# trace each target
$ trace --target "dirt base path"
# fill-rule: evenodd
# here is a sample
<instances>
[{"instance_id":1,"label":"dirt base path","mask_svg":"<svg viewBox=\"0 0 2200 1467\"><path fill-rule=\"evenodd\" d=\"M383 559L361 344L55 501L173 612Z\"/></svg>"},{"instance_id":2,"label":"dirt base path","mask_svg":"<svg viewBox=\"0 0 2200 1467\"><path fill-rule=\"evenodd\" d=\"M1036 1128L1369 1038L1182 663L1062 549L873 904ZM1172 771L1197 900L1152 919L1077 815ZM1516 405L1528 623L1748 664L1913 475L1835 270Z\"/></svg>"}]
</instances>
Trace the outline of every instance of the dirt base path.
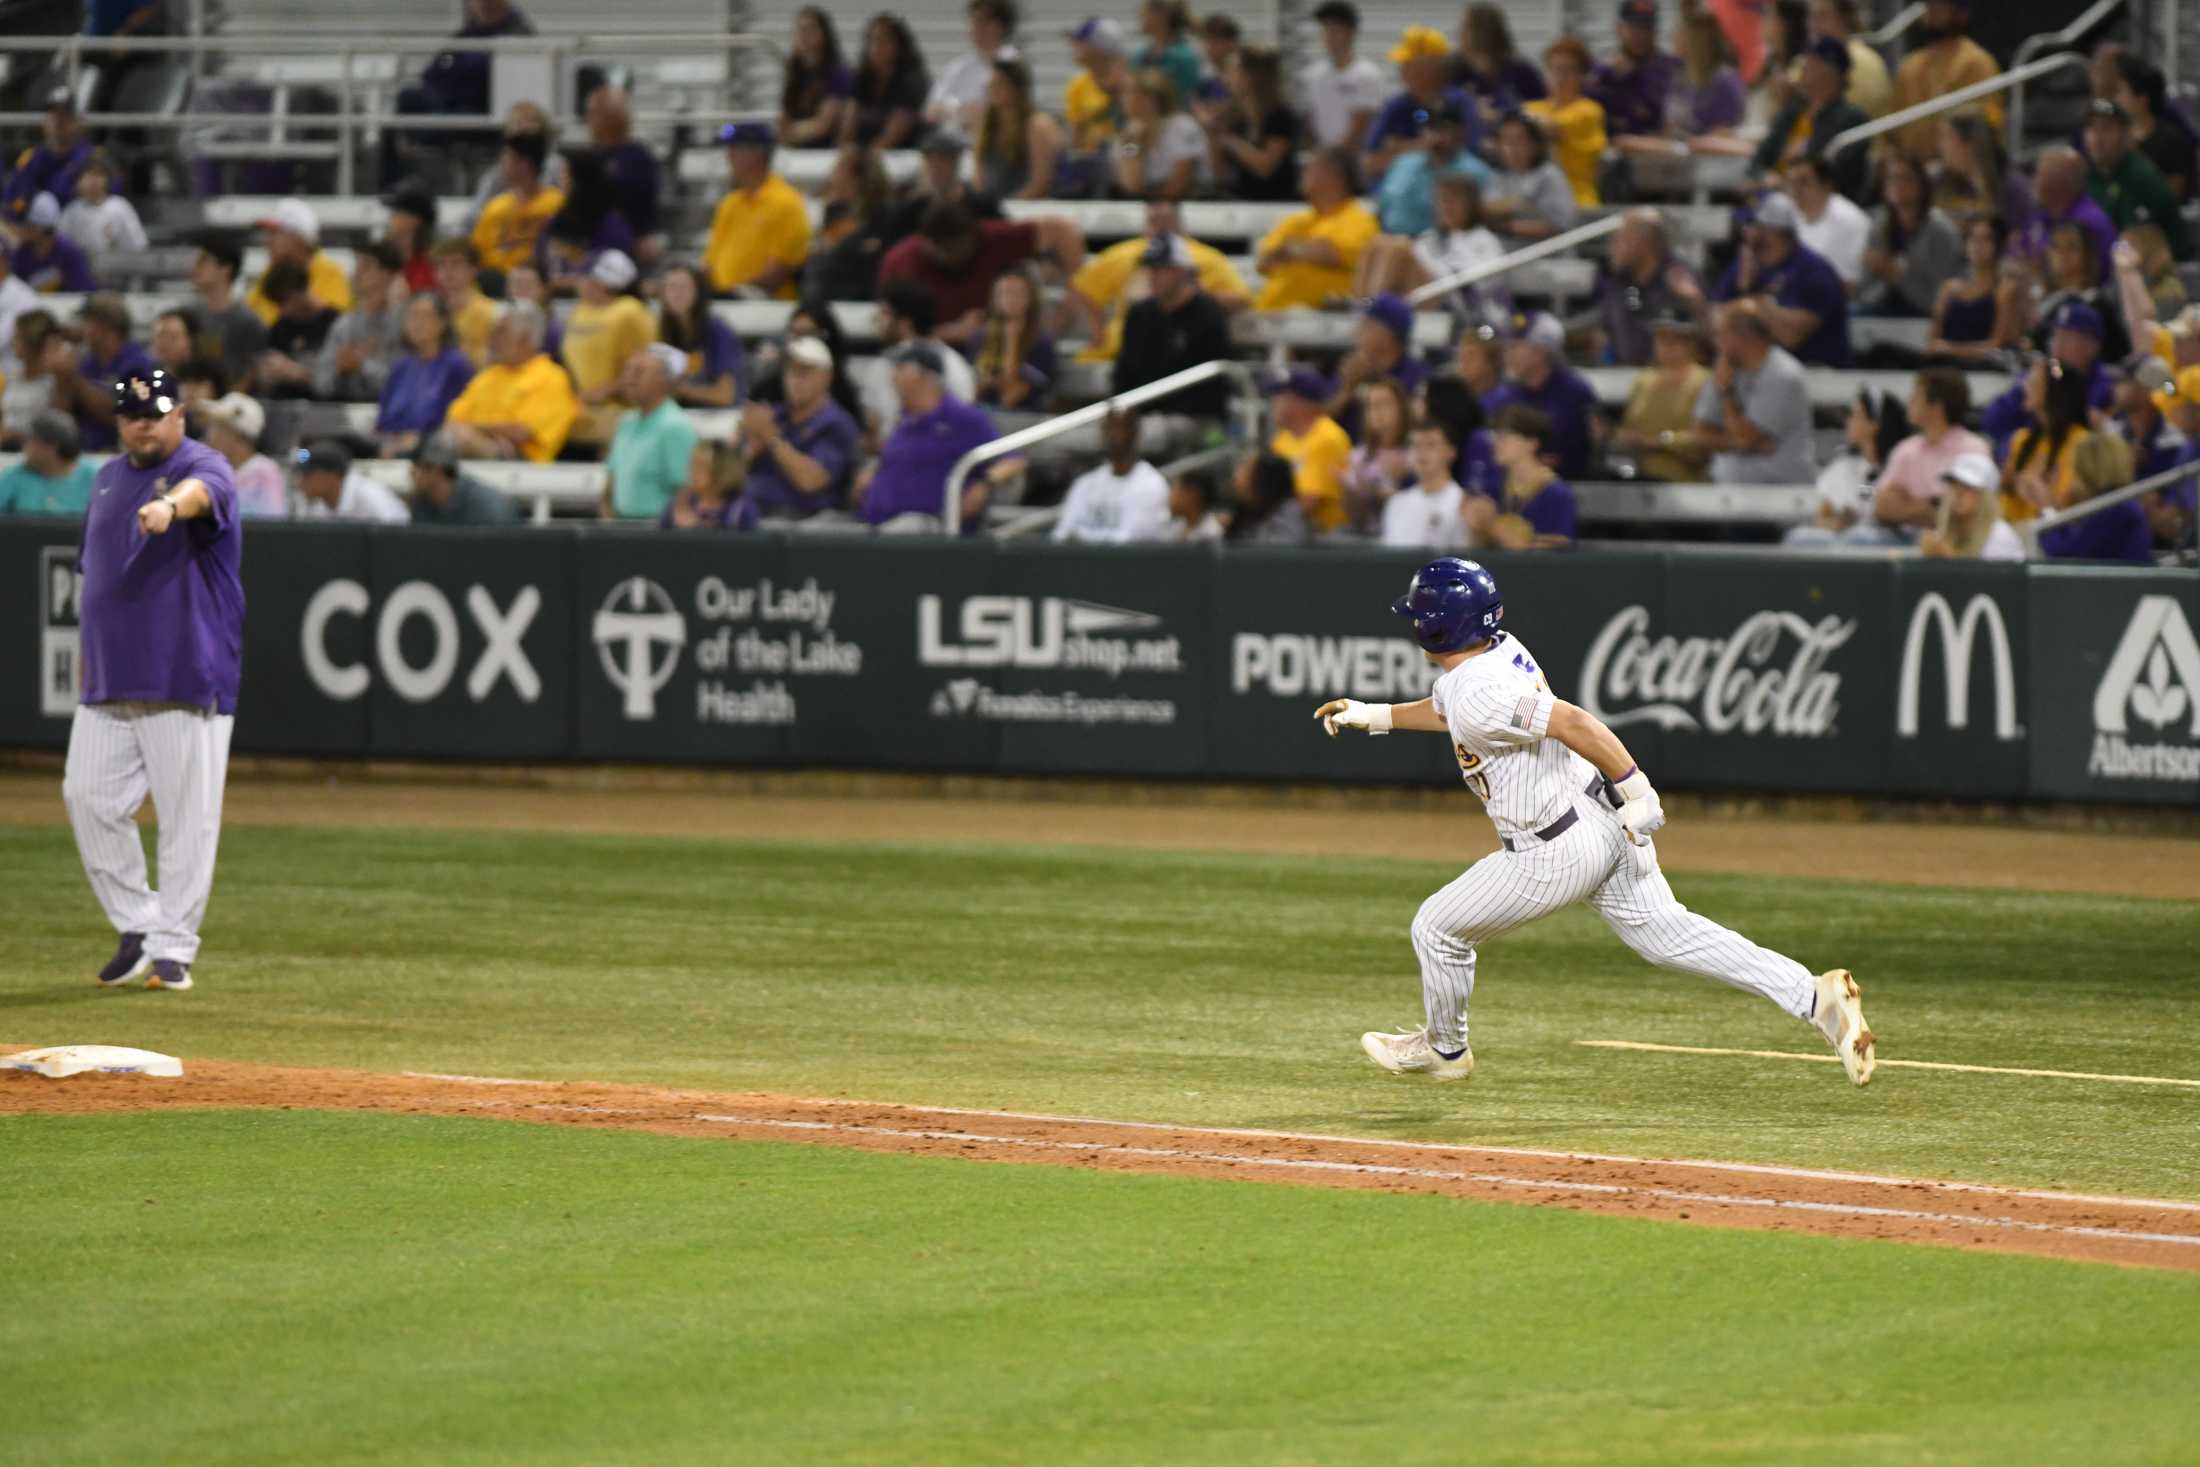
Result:
<instances>
[{"instance_id":1,"label":"dirt base path","mask_svg":"<svg viewBox=\"0 0 2200 1467\"><path fill-rule=\"evenodd\" d=\"M464 771L380 770L366 765L339 776L245 769L233 774L225 799L224 824L548 831L605 834L1243 851L1275 854L1366 853L1468 863L1496 847L1491 826L1465 791L1319 790L848 776L707 776L640 770L569 771L550 782ZM2200 899L2200 839L2174 834L2044 828L1971 812L1967 822L1936 819L1929 810L1904 819L1875 818L1864 810L1795 818L1751 802L1704 802L1677 795L1668 805L1674 821L1658 838L1661 863L1672 872L1838 879ZM60 824L59 771L20 767L0 772L0 824Z\"/></svg>"},{"instance_id":2,"label":"dirt base path","mask_svg":"<svg viewBox=\"0 0 2200 1467\"><path fill-rule=\"evenodd\" d=\"M2200 1204L2100 1197L1797 1169L1199 1128L750 1094L715 1094L607 1084L533 1082L435 1075L398 1075L187 1061L182 1080L87 1074L58 1082L20 1072L0 1072L0 1114L52 1114L221 1108L323 1109L478 1117L680 1135L806 1143L966 1159L1431 1194L1691 1223L1982 1249L2142 1267L2200 1271Z\"/></svg>"}]
</instances>

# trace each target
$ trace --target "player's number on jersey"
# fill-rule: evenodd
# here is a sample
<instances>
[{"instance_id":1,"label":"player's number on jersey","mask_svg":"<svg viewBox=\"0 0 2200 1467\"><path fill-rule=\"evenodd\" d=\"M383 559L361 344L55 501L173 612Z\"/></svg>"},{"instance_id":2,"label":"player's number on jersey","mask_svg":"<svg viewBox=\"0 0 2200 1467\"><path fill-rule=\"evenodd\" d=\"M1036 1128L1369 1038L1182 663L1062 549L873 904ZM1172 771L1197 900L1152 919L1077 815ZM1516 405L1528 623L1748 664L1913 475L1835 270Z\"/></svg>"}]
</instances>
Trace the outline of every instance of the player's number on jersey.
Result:
<instances>
[{"instance_id":1,"label":"player's number on jersey","mask_svg":"<svg viewBox=\"0 0 2200 1467\"><path fill-rule=\"evenodd\" d=\"M1471 751L1463 744L1455 743L1455 754L1467 787L1486 804L1490 798L1490 785L1488 775L1480 772L1483 761L1481 756Z\"/></svg>"}]
</instances>

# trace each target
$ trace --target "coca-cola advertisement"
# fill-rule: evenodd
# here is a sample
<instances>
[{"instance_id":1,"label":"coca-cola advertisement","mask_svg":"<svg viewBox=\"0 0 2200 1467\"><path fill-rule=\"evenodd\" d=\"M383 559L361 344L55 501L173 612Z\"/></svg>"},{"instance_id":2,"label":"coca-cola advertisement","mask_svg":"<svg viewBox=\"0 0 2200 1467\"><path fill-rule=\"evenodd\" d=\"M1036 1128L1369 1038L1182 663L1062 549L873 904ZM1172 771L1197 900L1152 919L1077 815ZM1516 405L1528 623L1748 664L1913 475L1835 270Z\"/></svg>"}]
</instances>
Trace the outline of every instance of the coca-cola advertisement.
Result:
<instances>
[{"instance_id":1,"label":"coca-cola advertisement","mask_svg":"<svg viewBox=\"0 0 2200 1467\"><path fill-rule=\"evenodd\" d=\"M1668 777L1696 784L1797 789L1864 789L1884 780L1891 672L1884 659L1890 580L1885 565L1809 559L1778 566L1709 557L1669 569L1659 593L1605 605L1579 656L1570 697L1639 745L1655 730L1658 765ZM1547 665L1565 666L1555 649L1543 652Z\"/></svg>"}]
</instances>

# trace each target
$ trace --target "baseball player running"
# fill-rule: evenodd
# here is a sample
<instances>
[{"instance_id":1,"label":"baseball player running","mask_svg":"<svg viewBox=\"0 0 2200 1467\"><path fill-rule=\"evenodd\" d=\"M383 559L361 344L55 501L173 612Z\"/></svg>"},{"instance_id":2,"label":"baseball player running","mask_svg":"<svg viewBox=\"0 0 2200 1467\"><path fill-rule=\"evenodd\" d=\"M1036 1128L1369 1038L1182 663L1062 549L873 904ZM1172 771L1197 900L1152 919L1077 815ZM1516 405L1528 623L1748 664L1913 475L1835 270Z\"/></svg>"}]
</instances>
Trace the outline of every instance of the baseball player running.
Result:
<instances>
[{"instance_id":1,"label":"baseball player running","mask_svg":"<svg viewBox=\"0 0 2200 1467\"><path fill-rule=\"evenodd\" d=\"M1422 904L1410 933L1421 969L1426 1023L1410 1032L1363 1034L1364 1052L1384 1069L1458 1081L1473 1072L1466 1013L1474 982L1477 944L1584 899L1630 948L1653 963L1694 972L1764 996L1795 1016L1813 1022L1831 1043L1854 1085L1867 1085L1874 1069L1874 1039L1861 1009L1859 985L1846 969L1813 975L1793 959L1767 950L1689 910L1676 899L1658 866L1651 835L1665 823L1658 796L1616 735L1598 718L1550 694L1535 657L1502 627L1502 597L1491 572L1473 561L1445 557L1423 566L1392 610L1410 620L1417 642L1440 672L1428 700L1394 705L1332 699L1314 713L1332 738L1343 728L1380 735L1401 729L1450 734L1465 783L1483 801L1503 844Z\"/></svg>"},{"instance_id":2,"label":"baseball player running","mask_svg":"<svg viewBox=\"0 0 2200 1467\"><path fill-rule=\"evenodd\" d=\"M239 687L244 600L240 579L241 529L231 466L216 452L185 438L181 396L165 371L154 367L113 384L121 455L98 471L82 531L80 613L83 679L66 757L63 791L86 876L121 942L97 981L115 987L147 975L152 989L188 990L215 863L228 750ZM149 889L143 844L133 816L150 792L158 820L159 892Z\"/></svg>"}]
</instances>

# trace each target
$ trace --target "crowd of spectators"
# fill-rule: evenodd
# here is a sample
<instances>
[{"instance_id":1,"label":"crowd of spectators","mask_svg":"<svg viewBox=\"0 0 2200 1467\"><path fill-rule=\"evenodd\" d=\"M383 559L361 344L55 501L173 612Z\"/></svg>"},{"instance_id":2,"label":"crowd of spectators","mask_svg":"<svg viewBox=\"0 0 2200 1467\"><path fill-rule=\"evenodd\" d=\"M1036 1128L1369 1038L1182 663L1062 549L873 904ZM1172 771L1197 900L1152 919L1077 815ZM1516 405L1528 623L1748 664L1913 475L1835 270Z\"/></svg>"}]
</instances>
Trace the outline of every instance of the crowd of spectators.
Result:
<instances>
[{"instance_id":1,"label":"crowd of spectators","mask_svg":"<svg viewBox=\"0 0 2200 1467\"><path fill-rule=\"evenodd\" d=\"M541 107L515 106L464 227L440 232L434 194L401 174L418 144L389 144L388 231L339 265L303 199L280 200L257 231L266 262L244 280L244 240L199 240L190 294L140 333L123 298L95 291L101 261L147 248L146 229L63 88L50 95L41 136L0 182L0 442L25 456L0 484L0 506L65 503L83 454L114 446L107 380L155 361L184 383L194 428L252 479L251 510L394 519L408 507L356 466L364 454L412 457L414 519L487 523L510 506L463 470L477 460L600 462L603 515L679 528L937 523L953 462L999 435L999 415L1055 412L1070 368L1099 366L1119 393L1232 353L1233 317L1275 311L1351 312L1357 325L1341 353L1274 353L1267 410L1274 432L1221 469L1166 477L1154 460L1222 439L1231 388L1222 378L1103 424L1102 461L1071 483L1056 529L1066 539L1365 539L1436 546L1559 547L1580 533L1573 484L1603 478L1818 486L1818 514L1790 542L1913 545L1930 554L2009 554L2016 521L2200 456L2200 314L2184 300L2197 144L2149 59L2104 45L2081 127L2022 171L2003 152L1998 95L1853 145L1842 134L2000 70L1967 32L1967 0L1932 0L1896 68L1865 38L1854 0L1752 6L1622 0L1606 46L1568 33L1524 56L1499 6L1469 4L1454 34L1421 24L1370 50L1350 0L1314 8L1320 50L1293 75L1226 12L1195 19L1181 0L1143 0L1131 24L1094 16L1069 36L1078 66L1058 99L1037 95L1014 0L970 0L966 52L929 62L906 20L879 13L847 49L825 9L798 11L773 118L722 129L728 183L692 258L678 249L658 157L634 137L627 94L598 85L569 144ZM1569 318L1515 307L1501 286L1425 289L1653 190L1666 159L1737 158L1749 178L1732 237L1698 258L1656 208L1628 208L1601 261L1592 307ZM483 114L486 64L460 42L531 30L507 0L472 0L458 42L397 98L401 113ZM1814 432L1809 373L1865 365L1919 370L1910 398L1861 396L1829 463ZM371 433L304 444L286 475L262 449L272 403L375 404ZM1296 203L1254 242L1247 275L1183 226L1186 200ZM2147 549L2190 524L2191 482L2136 508L2146 535L2107 536L2130 516L2095 516L2086 551ZM1098 250L1045 199L1138 201L1141 234ZM712 308L721 299L791 302L785 334L745 345ZM883 355L851 355L831 303L875 301ZM973 527L1024 466L1002 458L966 485L959 517ZM787 148L831 150L821 211L781 171ZM1914 319L1919 346L1857 345L1867 317ZM1600 404L1581 366L1635 369L1625 401ZM1424 353L1414 307L1450 313L1455 346ZM1959 369L2010 372L2008 391L1973 405ZM907 149L922 166L897 188L883 155ZM45 295L90 292L72 320L44 309Z\"/></svg>"}]
</instances>

